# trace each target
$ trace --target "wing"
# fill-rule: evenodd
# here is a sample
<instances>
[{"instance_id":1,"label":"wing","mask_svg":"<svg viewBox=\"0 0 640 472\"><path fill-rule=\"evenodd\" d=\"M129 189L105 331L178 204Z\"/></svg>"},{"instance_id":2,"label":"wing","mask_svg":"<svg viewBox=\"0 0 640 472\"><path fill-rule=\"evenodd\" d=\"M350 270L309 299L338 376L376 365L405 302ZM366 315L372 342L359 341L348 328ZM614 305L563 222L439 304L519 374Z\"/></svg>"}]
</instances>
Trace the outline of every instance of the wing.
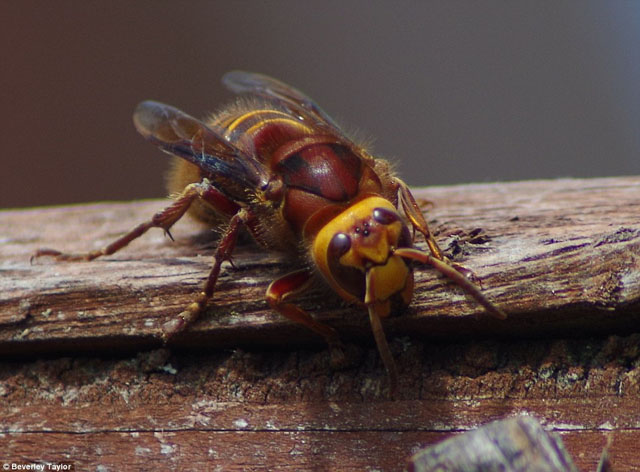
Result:
<instances>
[{"instance_id":1,"label":"wing","mask_svg":"<svg viewBox=\"0 0 640 472\"><path fill-rule=\"evenodd\" d=\"M246 201L250 194L267 183L268 179L266 170L262 164L246 153L226 140L221 131L211 127L172 106L153 101L145 101L138 105L133 116L134 125L140 134L166 152L185 159L199 167L220 191L237 201Z\"/></svg>"},{"instance_id":2,"label":"wing","mask_svg":"<svg viewBox=\"0 0 640 472\"><path fill-rule=\"evenodd\" d=\"M225 86L232 91L238 93L249 93L264 98L274 100L303 122L311 121L316 126L347 141L351 142L332 118L326 113L309 97L300 91L278 80L262 74L240 71L232 71L225 74L222 79Z\"/></svg>"}]
</instances>

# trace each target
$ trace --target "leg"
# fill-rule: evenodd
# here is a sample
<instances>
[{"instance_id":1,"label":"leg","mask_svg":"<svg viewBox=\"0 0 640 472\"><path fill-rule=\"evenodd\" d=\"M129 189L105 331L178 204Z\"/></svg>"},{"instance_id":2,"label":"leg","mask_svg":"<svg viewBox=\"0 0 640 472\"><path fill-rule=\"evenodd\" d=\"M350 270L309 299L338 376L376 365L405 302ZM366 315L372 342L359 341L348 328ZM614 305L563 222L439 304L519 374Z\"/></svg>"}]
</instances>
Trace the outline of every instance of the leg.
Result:
<instances>
[{"instance_id":1,"label":"leg","mask_svg":"<svg viewBox=\"0 0 640 472\"><path fill-rule=\"evenodd\" d=\"M190 305L174 319L164 324L162 328L162 338L165 343L174 335L184 330L198 318L208 301L213 295L214 290L221 267L222 261L229 260L235 246L240 229L249 220L247 210L240 210L231 219L228 227L219 243L214 256L214 262L203 290Z\"/></svg>"},{"instance_id":2,"label":"leg","mask_svg":"<svg viewBox=\"0 0 640 472\"><path fill-rule=\"evenodd\" d=\"M201 198L208 192L211 187L209 182L205 179L202 183L193 183L187 186L171 205L157 213L147 222L142 223L126 234L99 250L91 251L87 253L73 254L65 253L52 249L40 249L33 255L31 259L37 258L43 256L51 256L60 261L90 261L98 257L103 256L110 255L127 246L130 242L146 233L150 228L158 227L161 228L171 237L169 230L186 212L194 200Z\"/></svg>"},{"instance_id":3,"label":"leg","mask_svg":"<svg viewBox=\"0 0 640 472\"><path fill-rule=\"evenodd\" d=\"M304 291L309 287L311 279L311 273L306 269L301 269L290 273L272 282L269 286L266 293L266 298L269 304L273 309L294 322L302 324L318 334L324 337L329 345L332 365L337 366L343 365L345 361L341 343L337 333L334 328L318 322L310 315L305 311L293 304L285 302L287 299Z\"/></svg>"},{"instance_id":4,"label":"leg","mask_svg":"<svg viewBox=\"0 0 640 472\"><path fill-rule=\"evenodd\" d=\"M443 253L429 229L426 221L415 199L406 184L402 180L397 180L400 192L400 201L406 215L412 223L413 227L423 234L432 256L436 259L445 262L474 282L479 283L480 281L472 271L457 263L450 261Z\"/></svg>"},{"instance_id":5,"label":"leg","mask_svg":"<svg viewBox=\"0 0 640 472\"><path fill-rule=\"evenodd\" d=\"M412 224L414 228L424 235L425 238L430 251L435 258L441 260L445 259L442 252L430 231L422 213L418 205L406 184L402 181L398 179L396 181L399 187L400 195L399 194L400 202L404 210L405 214Z\"/></svg>"},{"instance_id":6,"label":"leg","mask_svg":"<svg viewBox=\"0 0 640 472\"><path fill-rule=\"evenodd\" d=\"M239 231L242 225L250 221L249 214L244 210L240 210L236 204L222 195L206 178L201 183L193 183L186 186L171 205L154 215L150 220L139 225L128 233L101 249L87 253L73 254L65 253L52 249L40 249L33 255L32 259L43 256L51 256L60 261L90 261L98 257L112 254L123 248L135 239L141 236L151 228L157 227L161 228L171 237L169 230L187 211L193 202L199 199L204 200L223 214L231 217L229 226L219 244L214 257L214 263L204 288L195 301L179 314L177 318L168 322L163 325L161 337L166 343L171 336L183 330L190 324L197 319L207 302L212 296L220 270L222 262L229 259L235 245Z\"/></svg>"}]
</instances>

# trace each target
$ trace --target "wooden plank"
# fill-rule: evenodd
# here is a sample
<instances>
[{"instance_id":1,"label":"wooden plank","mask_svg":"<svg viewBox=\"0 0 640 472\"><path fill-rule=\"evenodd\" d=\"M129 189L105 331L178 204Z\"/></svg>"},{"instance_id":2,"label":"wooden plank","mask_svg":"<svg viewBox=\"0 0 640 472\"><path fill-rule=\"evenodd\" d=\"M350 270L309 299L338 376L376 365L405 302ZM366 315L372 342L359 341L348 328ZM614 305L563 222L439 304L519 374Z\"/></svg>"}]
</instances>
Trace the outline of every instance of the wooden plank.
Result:
<instances>
[{"instance_id":1,"label":"wooden plank","mask_svg":"<svg viewBox=\"0 0 640 472\"><path fill-rule=\"evenodd\" d=\"M640 440L638 416L640 409L640 335L622 337L558 340L479 341L425 344L404 339L398 360L401 367L399 400L391 401L382 393L386 375L374 348L354 348L357 359L349 370L331 372L325 350L217 351L195 353L154 351L120 359L76 356L28 361L0 361L0 450L21 451L8 457L41 457L42 447L33 437L46 438L47 446L61 440L60 451L68 450L70 441L75 441L77 454L93 467L105 458L96 455L97 448L120 450L120 455L107 461L113 471L119 468L110 460L138 461L121 448L122 437L132 442L137 434L153 438L154 433L170 433L178 447L174 459L183 464L201 457L202 452L194 451L193 438L221 438L217 450L233 455L238 447L241 452L224 462L225 470L235 464L258 464L258 450L268 452L269 464L280 464L290 459L293 467L312 467L314 454L307 451L299 458L287 459L293 434L323 451L332 451L331 460L359 469L400 470L400 464L421 447L458 432L467 431L493 420L520 414L536 415L547 429L569 435L583 434L588 441L567 441L567 448L581 470L594 470L607 436L614 434L613 464L640 464L630 443ZM348 452L348 447L376 450L375 454ZM246 438L250 445L231 446L232 438ZM163 461L157 446L149 461ZM626 449L616 442L620 432Z\"/></svg>"},{"instance_id":2,"label":"wooden plank","mask_svg":"<svg viewBox=\"0 0 640 472\"><path fill-rule=\"evenodd\" d=\"M430 433L383 433L323 432L271 432L187 431L183 432L97 433L83 435L81 442L76 435L61 433L42 433L22 435L18 438L8 434L8 440L0 438L0 445L7 457L19 457L29 461L72 462L78 470L149 470L300 471L328 471L333 470L348 471L379 470L402 471L408 445L423 444L437 440L441 435ZM388 443L384 451L371 446L378 443L381 439ZM46 441L47 453L42 453L42 445Z\"/></svg>"},{"instance_id":3,"label":"wooden plank","mask_svg":"<svg viewBox=\"0 0 640 472\"><path fill-rule=\"evenodd\" d=\"M386 330L397 335L410 334L443 338L484 335L522 335L626 330L640 326L640 178L543 181L433 188L415 192L436 204L429 216L440 241L457 260L476 272L488 297L506 309L510 319L503 321L482 317L482 308L431 270L417 270L415 299L408 314L386 321ZM172 243L156 230L117 254L88 263L56 263L41 259L29 265L29 258L38 247L49 246L68 251L82 251L102 246L161 208L165 202L155 201L131 204L103 204L1 212L0 295L0 354L89 349L110 349L114 344L129 349L153 346L161 324L170 319L192 300L208 273L213 244L210 231L198 232L194 222L179 223L173 232L177 242ZM250 245L239 248L234 259L237 269L225 268L214 299L202 321L188 334L176 338L177 347L270 345L320 343L315 335L271 312L262 298L269 282L289 268L287 261ZM340 304L337 298L319 289L303 297L301 302L322 320L337 326L346 339L360 339L370 336L366 314Z\"/></svg>"},{"instance_id":4,"label":"wooden plank","mask_svg":"<svg viewBox=\"0 0 640 472\"><path fill-rule=\"evenodd\" d=\"M612 436L611 455L615 471L640 467L634 448L640 439L640 304L640 177L608 179L546 181L431 188L418 193L436 204L428 213L441 245L479 276L487 296L508 310L509 320L474 319L481 311L463 294L429 270L417 270L416 299L408 312L385 323L400 373L397 402L385 396L386 376L372 341L365 314L343 306L320 290L303 297L303 304L322 319L337 326L348 343L349 364L343 371L330 370L328 353L319 339L269 311L263 298L267 284L290 267L285 260L248 245L241 246L234 260L237 270L226 266L216 297L201 322L167 349L145 350L160 347L154 336L159 326L180 311L200 288L207 274L214 243L209 232L186 220L175 227L173 244L158 231L150 233L116 255L89 263L28 262L35 248L46 246L75 251L100 247L162 207L165 201L0 211L0 461L72 461L79 470L165 469L174 465L183 469L264 470L401 470L409 456L423 446L500 418L521 414L536 415L546 428L560 433L579 469L594 471L607 438Z\"/></svg>"},{"instance_id":5,"label":"wooden plank","mask_svg":"<svg viewBox=\"0 0 640 472\"><path fill-rule=\"evenodd\" d=\"M120 433L104 432L79 435L57 432L40 432L25 434L7 434L0 438L0 446L3 450L0 465L7 463L73 463L76 470L98 470L107 471L130 470L193 470L270 471L274 470L309 471L327 470L356 471L369 470L402 471L406 463L404 459L421 447L446 439L450 434L422 432L355 433L351 432L306 432L288 431L254 432L221 431L137 432ZM574 461L579 470L595 472L601 453L607 442L607 435L599 432L567 432L560 434L569 451L585 451L574 455ZM637 447L638 435L624 431L612 433L611 455L616 458L613 463L614 470L626 471L637 470L638 460L633 452Z\"/></svg>"}]
</instances>

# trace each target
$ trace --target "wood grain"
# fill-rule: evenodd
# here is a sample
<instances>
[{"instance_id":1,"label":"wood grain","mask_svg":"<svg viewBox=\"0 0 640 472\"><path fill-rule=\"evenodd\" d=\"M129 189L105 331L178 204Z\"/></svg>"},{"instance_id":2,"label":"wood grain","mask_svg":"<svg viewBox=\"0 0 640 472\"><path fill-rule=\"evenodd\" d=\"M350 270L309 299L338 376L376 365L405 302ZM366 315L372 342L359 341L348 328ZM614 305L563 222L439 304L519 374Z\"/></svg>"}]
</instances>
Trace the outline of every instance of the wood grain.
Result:
<instances>
[{"instance_id":1,"label":"wood grain","mask_svg":"<svg viewBox=\"0 0 640 472\"><path fill-rule=\"evenodd\" d=\"M487 296L510 314L507 322L483 317L482 308L432 270L418 270L416 292L410 312L385 323L389 332L399 335L414 334L444 338L485 334L510 336L586 332L637 328L640 320L640 178L611 179L542 181L427 189L415 194L432 200L435 206L428 214L443 248L478 275ZM211 233L187 221L179 223L173 232L176 244L157 231L144 236L119 253L88 263L58 263L40 259L29 265L29 258L37 248L45 246L73 252L99 248L161 208L165 202L153 201L133 204L103 204L1 212L0 221L5 234L0 255L2 263L0 352L9 353L28 345L30 351L110 347L115 340L122 347L152 346L160 325L183 309L200 289L208 273L213 244ZM263 299L267 284L290 267L286 260L248 244L238 249L234 260L237 270L227 266L218 285L214 303L192 332L176 340L178 345L213 345L224 347L261 344L275 346L295 341L300 345L316 341L316 336L270 312ZM319 289L302 298L302 303L322 320L336 325L349 340L369 335L366 314L341 305L338 299Z\"/></svg>"},{"instance_id":2,"label":"wood grain","mask_svg":"<svg viewBox=\"0 0 640 472\"><path fill-rule=\"evenodd\" d=\"M333 372L321 339L269 311L263 298L267 283L290 268L287 260L247 244L238 248L233 267L226 266L213 302L199 323L164 350L155 336L161 324L179 312L199 290L207 274L215 242L212 232L186 220L175 226L173 242L154 230L115 255L88 263L57 263L42 258L30 265L29 258L39 246L78 252L102 246L165 206L164 200L0 211L0 386L0 461L71 461L80 469L121 470L124 463L140 470L219 467L224 470L267 470L274 466L286 470L402 470L408 457L424 445L499 418L522 413L537 415L546 427L560 433L580 470L594 470L608 436L612 436L611 457L616 471L640 467L634 451L640 436L640 214L640 177L602 179L541 181L438 187L416 191L417 196L434 202L426 215L443 249L479 276L485 294L509 313L507 321L491 320L463 293L429 269L417 270L415 299L409 311L384 323L400 370L399 400L390 402L384 394L385 375L371 338L365 314L344 305L320 288L302 297L302 304L320 319L337 327L349 346L350 367Z\"/></svg>"}]
</instances>

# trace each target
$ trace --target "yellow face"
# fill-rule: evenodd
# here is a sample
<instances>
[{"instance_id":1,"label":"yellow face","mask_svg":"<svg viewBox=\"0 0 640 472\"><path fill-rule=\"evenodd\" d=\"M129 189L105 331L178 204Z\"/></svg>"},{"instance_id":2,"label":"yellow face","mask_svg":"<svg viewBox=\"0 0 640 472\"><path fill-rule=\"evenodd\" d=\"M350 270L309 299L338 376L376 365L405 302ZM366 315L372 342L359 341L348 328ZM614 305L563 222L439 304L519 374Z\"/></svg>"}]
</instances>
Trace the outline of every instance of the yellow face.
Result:
<instances>
[{"instance_id":1,"label":"yellow face","mask_svg":"<svg viewBox=\"0 0 640 472\"><path fill-rule=\"evenodd\" d=\"M381 197L371 196L353 205L334 218L319 231L312 245L312 256L317 266L333 289L347 301L379 305L383 316L389 315L392 298L397 295L404 304L408 305L411 299L413 286L413 275L411 269L402 258L393 254L398 247L412 247L411 238L407 227L391 202Z\"/></svg>"}]
</instances>

